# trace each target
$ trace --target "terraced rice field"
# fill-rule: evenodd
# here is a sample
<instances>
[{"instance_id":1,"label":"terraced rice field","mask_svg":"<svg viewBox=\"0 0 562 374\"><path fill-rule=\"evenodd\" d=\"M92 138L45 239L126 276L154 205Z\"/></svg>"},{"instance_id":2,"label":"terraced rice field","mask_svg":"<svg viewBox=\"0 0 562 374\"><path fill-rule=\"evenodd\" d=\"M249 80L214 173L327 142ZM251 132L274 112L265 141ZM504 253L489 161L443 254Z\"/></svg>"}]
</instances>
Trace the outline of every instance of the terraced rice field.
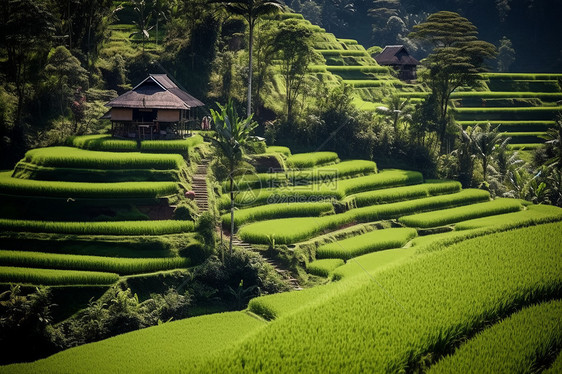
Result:
<instances>
[{"instance_id":1,"label":"terraced rice field","mask_svg":"<svg viewBox=\"0 0 562 374\"><path fill-rule=\"evenodd\" d=\"M12 282L39 285L106 285L114 283L122 276L155 272L192 266L187 249L181 257L176 251L165 250L167 237L190 235L194 238L194 221L174 219L168 200L181 201L188 182L188 156L203 139L199 136L177 141L146 141L139 145L136 141L116 140L104 134L70 138L65 147L40 148L29 151L12 172L0 172L0 283ZM131 256L131 237L144 237L150 251L140 250ZM66 251L67 246L77 247L76 242L87 243L89 237L91 242L85 251ZM186 236L176 240L187 245L198 245ZM143 253L156 256L142 258ZM101 243L99 249L93 250L97 243ZM125 254L132 258L118 258Z\"/></svg>"},{"instance_id":2,"label":"terraced rice field","mask_svg":"<svg viewBox=\"0 0 562 374\"><path fill-rule=\"evenodd\" d=\"M65 351L41 361L4 367L6 373L45 372L103 372L136 371L154 367L165 371L214 372L298 372L396 372L422 369L437 372L501 371L510 368L531 367L540 362L543 368L556 370L561 339L560 318L561 262L553 260L562 255L558 240L562 234L562 223L551 223L487 235L441 247L430 253L420 253L398 265L376 269L367 275L362 268L356 276L302 291L265 296L251 300L249 311L274 322L268 323L242 312L205 316L169 323ZM544 242L545 236L554 240Z\"/></svg>"}]
</instances>

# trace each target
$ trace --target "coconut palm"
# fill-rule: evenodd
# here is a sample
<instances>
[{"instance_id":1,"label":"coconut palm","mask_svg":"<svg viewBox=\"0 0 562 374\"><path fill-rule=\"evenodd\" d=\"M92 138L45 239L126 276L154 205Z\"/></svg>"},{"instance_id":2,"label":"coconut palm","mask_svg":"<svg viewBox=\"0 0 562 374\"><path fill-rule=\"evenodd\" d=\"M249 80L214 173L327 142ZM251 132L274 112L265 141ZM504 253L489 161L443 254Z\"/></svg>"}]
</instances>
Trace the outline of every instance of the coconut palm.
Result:
<instances>
[{"instance_id":1,"label":"coconut palm","mask_svg":"<svg viewBox=\"0 0 562 374\"><path fill-rule=\"evenodd\" d=\"M491 129L491 125L489 123L481 127L477 126L478 130L473 133L473 148L476 156L481 160L483 169L483 178L485 183L487 180L487 173L489 164L492 156L499 147L506 146L510 139L504 139L498 131L498 127Z\"/></svg>"},{"instance_id":2,"label":"coconut palm","mask_svg":"<svg viewBox=\"0 0 562 374\"><path fill-rule=\"evenodd\" d=\"M247 105L247 115L251 115L251 100L252 88L253 40L254 28L257 20L262 16L274 14L283 10L284 6L282 2L278 0L211 0L210 2L224 5L227 11L233 14L240 15L248 22L249 28L249 61Z\"/></svg>"},{"instance_id":3,"label":"coconut palm","mask_svg":"<svg viewBox=\"0 0 562 374\"><path fill-rule=\"evenodd\" d=\"M146 7L145 0L131 0L131 5L133 6L133 10L137 18L133 22L137 29L137 30L129 35L129 39L136 35L140 35L142 39L142 52L144 55L145 49L145 39L148 40L150 36L149 33L153 28L155 26L148 26L151 20L151 14L146 15Z\"/></svg>"},{"instance_id":4,"label":"coconut palm","mask_svg":"<svg viewBox=\"0 0 562 374\"><path fill-rule=\"evenodd\" d=\"M228 162L231 208L231 224L229 250L232 255L232 243L234 231L234 175L236 166L242 158L243 152L243 147L251 141L251 132L258 126L257 122L253 121L251 115L244 119L240 118L237 113L231 100L224 106L217 103L220 111L210 110L213 121L216 138L211 139L213 144L217 147Z\"/></svg>"}]
</instances>

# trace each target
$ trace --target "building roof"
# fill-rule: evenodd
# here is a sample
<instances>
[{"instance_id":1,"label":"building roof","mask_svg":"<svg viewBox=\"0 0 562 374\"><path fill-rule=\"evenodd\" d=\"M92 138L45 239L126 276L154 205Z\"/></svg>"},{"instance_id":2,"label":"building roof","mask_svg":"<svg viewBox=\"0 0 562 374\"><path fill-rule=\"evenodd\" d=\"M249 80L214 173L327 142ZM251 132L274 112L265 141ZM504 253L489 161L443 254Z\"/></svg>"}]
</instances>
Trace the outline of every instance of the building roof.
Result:
<instances>
[{"instance_id":1,"label":"building roof","mask_svg":"<svg viewBox=\"0 0 562 374\"><path fill-rule=\"evenodd\" d=\"M150 74L147 78L140 83L131 90L110 101L105 105L109 107L128 108L142 108L165 109L187 109L204 106L202 102L182 90L165 74Z\"/></svg>"},{"instance_id":2,"label":"building roof","mask_svg":"<svg viewBox=\"0 0 562 374\"><path fill-rule=\"evenodd\" d=\"M385 47L383 51L378 55L374 57L377 62L381 65L419 65L419 61L410 55L403 45L390 45Z\"/></svg>"}]
</instances>

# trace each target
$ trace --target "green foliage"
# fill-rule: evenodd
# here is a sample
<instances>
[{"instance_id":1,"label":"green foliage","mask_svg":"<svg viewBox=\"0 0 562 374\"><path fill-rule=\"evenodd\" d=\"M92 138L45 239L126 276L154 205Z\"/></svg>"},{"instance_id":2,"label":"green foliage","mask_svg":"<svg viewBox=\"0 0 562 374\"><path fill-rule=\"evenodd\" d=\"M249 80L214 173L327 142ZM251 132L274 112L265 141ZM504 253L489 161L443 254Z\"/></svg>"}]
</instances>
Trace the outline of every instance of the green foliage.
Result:
<instances>
[{"instance_id":1,"label":"green foliage","mask_svg":"<svg viewBox=\"0 0 562 374\"><path fill-rule=\"evenodd\" d=\"M499 199L483 203L437 211L423 213L402 217L398 220L404 224L413 227L421 227L425 228L445 225L467 220L499 214L518 211L522 208L520 204L517 200L509 199Z\"/></svg>"},{"instance_id":2,"label":"green foliage","mask_svg":"<svg viewBox=\"0 0 562 374\"><path fill-rule=\"evenodd\" d=\"M96 285L107 285L115 283L120 277L114 273L86 271L42 269L19 267L12 267L0 266L0 282L23 283L38 285L64 285L73 284Z\"/></svg>"},{"instance_id":3,"label":"green foliage","mask_svg":"<svg viewBox=\"0 0 562 374\"><path fill-rule=\"evenodd\" d=\"M554 352L558 352L562 346L562 329L559 318L562 314L562 303L559 299L525 308L496 324L486 329L465 343L452 355L446 357L430 368L429 373L472 372L516 372L522 368L535 369L539 368L554 357ZM505 342L505 344L498 344L498 342Z\"/></svg>"},{"instance_id":4,"label":"green foliage","mask_svg":"<svg viewBox=\"0 0 562 374\"><path fill-rule=\"evenodd\" d=\"M428 68L428 83L438 103L438 133L441 146L441 154L445 153L446 148L445 139L447 128L447 120L449 100L452 92L460 86L474 86L478 77L477 73L483 70L482 66L485 60L494 57L496 53L495 45L477 39L478 32L476 27L467 19L454 12L446 11L440 11L429 16L426 21L414 26L414 32L408 34L410 38L433 44L435 48L431 54L425 59L425 63Z\"/></svg>"},{"instance_id":5,"label":"green foliage","mask_svg":"<svg viewBox=\"0 0 562 374\"><path fill-rule=\"evenodd\" d=\"M174 257L176 258L140 258L130 259L94 256L71 255L65 254L54 254L38 252L32 252L8 251L2 250L0 253L0 266L11 266L35 268L78 270L116 273L122 275L145 273L178 268L184 268L190 266L190 260L186 258Z\"/></svg>"},{"instance_id":6,"label":"green foliage","mask_svg":"<svg viewBox=\"0 0 562 374\"><path fill-rule=\"evenodd\" d=\"M160 220L161 221L123 221L101 222L65 222L43 221L19 220L0 219L0 228L4 231L13 231L34 232L55 233L68 234L91 235L101 234L102 235L154 235L173 234L192 231L194 230L194 223L190 221Z\"/></svg>"},{"instance_id":7,"label":"green foliage","mask_svg":"<svg viewBox=\"0 0 562 374\"><path fill-rule=\"evenodd\" d=\"M372 252L388 249L401 247L408 241L417 235L417 230L408 228L398 228L394 229L376 230L371 232L320 246L317 250L317 258L339 258L345 260Z\"/></svg>"},{"instance_id":8,"label":"green foliage","mask_svg":"<svg viewBox=\"0 0 562 374\"><path fill-rule=\"evenodd\" d=\"M308 263L307 267L307 271L312 274L319 276L326 277L335 269L343 265L344 265L344 260L340 259L334 259L330 258L328 259L324 259L318 260Z\"/></svg>"},{"instance_id":9,"label":"green foliage","mask_svg":"<svg viewBox=\"0 0 562 374\"><path fill-rule=\"evenodd\" d=\"M50 181L43 181L14 178L11 177L11 172L2 172L0 175L0 192L5 194L35 196L43 196L73 198L79 197L92 198L142 198L163 196L177 194L179 186L176 182L131 182L99 183Z\"/></svg>"}]
</instances>

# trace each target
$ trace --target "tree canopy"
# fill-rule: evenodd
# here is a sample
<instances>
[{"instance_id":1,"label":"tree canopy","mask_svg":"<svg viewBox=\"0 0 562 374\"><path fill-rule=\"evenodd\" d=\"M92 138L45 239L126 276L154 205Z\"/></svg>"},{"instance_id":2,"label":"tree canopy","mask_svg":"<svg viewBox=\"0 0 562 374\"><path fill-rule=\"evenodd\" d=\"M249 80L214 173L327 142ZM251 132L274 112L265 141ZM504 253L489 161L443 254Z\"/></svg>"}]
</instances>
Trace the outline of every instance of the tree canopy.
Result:
<instances>
[{"instance_id":1,"label":"tree canopy","mask_svg":"<svg viewBox=\"0 0 562 374\"><path fill-rule=\"evenodd\" d=\"M467 19L454 12L440 11L429 16L426 21L413 27L415 31L409 34L410 38L434 45L432 53L421 63L428 68L427 81L438 102L438 113L439 135L442 153L445 148L445 139L447 127L448 106L451 93L456 89L462 86L474 86L478 77L478 73L485 71L484 64L486 59L496 56L496 49L493 44L477 39L478 32L476 27Z\"/></svg>"}]
</instances>

